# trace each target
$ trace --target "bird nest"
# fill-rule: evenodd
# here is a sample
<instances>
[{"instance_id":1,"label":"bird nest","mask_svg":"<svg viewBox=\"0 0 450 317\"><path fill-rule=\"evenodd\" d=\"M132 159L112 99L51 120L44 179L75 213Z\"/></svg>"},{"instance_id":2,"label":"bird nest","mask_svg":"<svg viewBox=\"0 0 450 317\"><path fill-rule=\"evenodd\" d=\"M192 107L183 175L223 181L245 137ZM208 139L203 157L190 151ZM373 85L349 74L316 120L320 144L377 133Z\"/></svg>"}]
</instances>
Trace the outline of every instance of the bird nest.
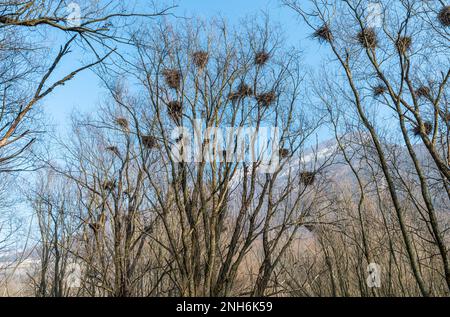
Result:
<instances>
[{"instance_id":1,"label":"bird nest","mask_svg":"<svg viewBox=\"0 0 450 317\"><path fill-rule=\"evenodd\" d=\"M166 83L170 88L175 89L179 89L180 87L181 81L182 75L181 77L181 72L175 69L165 69L163 72L163 76L164 76Z\"/></svg>"},{"instance_id":2,"label":"bird nest","mask_svg":"<svg viewBox=\"0 0 450 317\"><path fill-rule=\"evenodd\" d=\"M179 121L181 119L182 115L182 106L181 102L174 100L175 101L170 101L167 106L168 108L168 113L171 118L175 121Z\"/></svg>"},{"instance_id":3,"label":"bird nest","mask_svg":"<svg viewBox=\"0 0 450 317\"><path fill-rule=\"evenodd\" d=\"M128 120L126 118L122 117L117 117L116 119L115 117L115 122L119 127L123 129L128 130L129 126Z\"/></svg>"},{"instance_id":4,"label":"bird nest","mask_svg":"<svg viewBox=\"0 0 450 317\"><path fill-rule=\"evenodd\" d=\"M253 89L248 85L244 83L240 83L239 87L238 85L237 93L242 97L248 97L252 95L253 95Z\"/></svg>"},{"instance_id":5,"label":"bird nest","mask_svg":"<svg viewBox=\"0 0 450 317\"><path fill-rule=\"evenodd\" d=\"M276 98L276 93L273 91L269 91L271 92L262 93L256 96L257 101L260 105L264 106L268 106L275 102Z\"/></svg>"},{"instance_id":6,"label":"bird nest","mask_svg":"<svg viewBox=\"0 0 450 317\"><path fill-rule=\"evenodd\" d=\"M209 59L209 55L208 52L202 51L196 51L198 52L194 52L192 56L193 56L193 63L200 69L201 69L205 68L207 64Z\"/></svg>"},{"instance_id":7,"label":"bird nest","mask_svg":"<svg viewBox=\"0 0 450 317\"><path fill-rule=\"evenodd\" d=\"M248 85L243 82L241 82L237 88L237 90L236 91L229 94L228 98L231 100L235 101L242 98L248 97L253 95L253 89Z\"/></svg>"},{"instance_id":8,"label":"bird nest","mask_svg":"<svg viewBox=\"0 0 450 317\"><path fill-rule=\"evenodd\" d=\"M148 135L141 135L141 139L142 143L143 146L150 149L158 147L157 146L157 140L154 136Z\"/></svg>"},{"instance_id":9,"label":"bird nest","mask_svg":"<svg viewBox=\"0 0 450 317\"><path fill-rule=\"evenodd\" d=\"M314 34L313 32L313 37L317 38L319 41L324 42L331 42L333 39L333 35L328 25L326 24L324 24L324 25L315 30Z\"/></svg>"},{"instance_id":10,"label":"bird nest","mask_svg":"<svg viewBox=\"0 0 450 317\"><path fill-rule=\"evenodd\" d=\"M256 65L262 66L262 65L266 64L270 57L270 56L267 52L263 51L259 51L261 52L256 53L255 57L255 61L254 61Z\"/></svg>"},{"instance_id":11,"label":"bird nest","mask_svg":"<svg viewBox=\"0 0 450 317\"><path fill-rule=\"evenodd\" d=\"M446 27L449 27L450 25L450 6L444 6L446 7L442 8L438 15L438 19L441 24Z\"/></svg>"},{"instance_id":12,"label":"bird nest","mask_svg":"<svg viewBox=\"0 0 450 317\"><path fill-rule=\"evenodd\" d=\"M378 40L377 35L374 29L372 28L366 28L359 32L357 36L358 42L365 48L374 49L376 48L378 44Z\"/></svg>"},{"instance_id":13,"label":"bird nest","mask_svg":"<svg viewBox=\"0 0 450 317\"><path fill-rule=\"evenodd\" d=\"M415 95L419 98L423 97L426 98L430 98L431 96L431 89L429 87L425 86L420 86L422 87L417 88L415 92Z\"/></svg>"},{"instance_id":14,"label":"bird nest","mask_svg":"<svg viewBox=\"0 0 450 317\"><path fill-rule=\"evenodd\" d=\"M283 148L281 149L279 149L279 156L283 159L287 158L288 156L289 158L290 153L289 149Z\"/></svg>"},{"instance_id":15,"label":"bird nest","mask_svg":"<svg viewBox=\"0 0 450 317\"><path fill-rule=\"evenodd\" d=\"M404 54L405 53L411 48L412 42L412 38L408 36L403 36L396 40L396 46L400 53Z\"/></svg>"},{"instance_id":16,"label":"bird nest","mask_svg":"<svg viewBox=\"0 0 450 317\"><path fill-rule=\"evenodd\" d=\"M308 186L313 185L313 184L315 180L315 172L305 171L300 173L300 181L306 186Z\"/></svg>"},{"instance_id":17,"label":"bird nest","mask_svg":"<svg viewBox=\"0 0 450 317\"><path fill-rule=\"evenodd\" d=\"M419 125L415 126L412 130L412 131L415 136L419 136L423 134L422 133L425 135L430 135L432 132L433 128L433 124L429 121L425 121L423 125L424 125L424 131L422 131Z\"/></svg>"},{"instance_id":18,"label":"bird nest","mask_svg":"<svg viewBox=\"0 0 450 317\"><path fill-rule=\"evenodd\" d=\"M386 94L387 89L385 85L381 84L378 85L374 87L373 88L373 93L374 97L378 97L384 94L385 92Z\"/></svg>"}]
</instances>

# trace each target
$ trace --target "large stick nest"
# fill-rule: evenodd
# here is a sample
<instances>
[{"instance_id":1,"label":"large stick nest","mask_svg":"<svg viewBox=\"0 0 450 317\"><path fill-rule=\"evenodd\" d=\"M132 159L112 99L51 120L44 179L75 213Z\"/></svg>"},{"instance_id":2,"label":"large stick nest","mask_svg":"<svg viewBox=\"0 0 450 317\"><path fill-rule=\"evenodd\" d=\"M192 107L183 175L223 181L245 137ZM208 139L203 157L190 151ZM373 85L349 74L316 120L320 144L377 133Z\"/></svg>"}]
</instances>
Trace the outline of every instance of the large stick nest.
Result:
<instances>
[{"instance_id":1,"label":"large stick nest","mask_svg":"<svg viewBox=\"0 0 450 317\"><path fill-rule=\"evenodd\" d=\"M300 180L305 186L309 186L314 184L315 178L315 173L310 171L304 171L300 173Z\"/></svg>"},{"instance_id":2,"label":"large stick nest","mask_svg":"<svg viewBox=\"0 0 450 317\"><path fill-rule=\"evenodd\" d=\"M412 42L412 38L408 36L403 36L399 38L396 43L396 46L400 53L404 54L405 53L411 48Z\"/></svg>"},{"instance_id":3,"label":"large stick nest","mask_svg":"<svg viewBox=\"0 0 450 317\"><path fill-rule=\"evenodd\" d=\"M415 92L416 97L421 98L430 98L431 96L431 89L429 87L425 86L420 86L422 87L417 88Z\"/></svg>"},{"instance_id":4,"label":"large stick nest","mask_svg":"<svg viewBox=\"0 0 450 317\"><path fill-rule=\"evenodd\" d=\"M287 158L288 156L289 158L290 153L289 149L285 148L281 148L280 150L279 148L279 156L283 159Z\"/></svg>"},{"instance_id":5,"label":"large stick nest","mask_svg":"<svg viewBox=\"0 0 450 317\"><path fill-rule=\"evenodd\" d=\"M386 86L382 84L378 84L378 85L372 88L373 89L373 93L374 97L378 97L386 93L387 91L387 90Z\"/></svg>"},{"instance_id":6,"label":"large stick nest","mask_svg":"<svg viewBox=\"0 0 450 317\"><path fill-rule=\"evenodd\" d=\"M432 132L433 128L433 124L429 121L426 121L422 124L424 125L424 129L423 132L421 128L419 125L415 126L412 130L413 134L418 137L419 136L423 134L426 135L430 135Z\"/></svg>"},{"instance_id":7,"label":"large stick nest","mask_svg":"<svg viewBox=\"0 0 450 317\"><path fill-rule=\"evenodd\" d=\"M115 123L121 128L125 130L128 130L129 128L129 124L127 119L123 117L119 117L115 118Z\"/></svg>"},{"instance_id":8,"label":"large stick nest","mask_svg":"<svg viewBox=\"0 0 450 317\"><path fill-rule=\"evenodd\" d=\"M265 64L266 64L270 57L270 56L267 52L263 51L259 51L261 52L256 53L255 58L255 64L261 66Z\"/></svg>"},{"instance_id":9,"label":"large stick nest","mask_svg":"<svg viewBox=\"0 0 450 317\"><path fill-rule=\"evenodd\" d=\"M262 93L256 96L256 98L259 104L263 106L269 106L276 101L276 94L274 91L270 91L268 92Z\"/></svg>"},{"instance_id":10,"label":"large stick nest","mask_svg":"<svg viewBox=\"0 0 450 317\"><path fill-rule=\"evenodd\" d=\"M248 97L253 95L253 89L248 85L243 82L241 82L237 88L237 90L236 91L229 94L228 98L231 100L235 101L239 99Z\"/></svg>"},{"instance_id":11,"label":"large stick nest","mask_svg":"<svg viewBox=\"0 0 450 317\"><path fill-rule=\"evenodd\" d=\"M170 88L175 89L179 89L180 87L181 81L182 75L181 77L181 72L175 69L165 69L163 72L163 76L164 76L166 83Z\"/></svg>"},{"instance_id":12,"label":"large stick nest","mask_svg":"<svg viewBox=\"0 0 450 317\"><path fill-rule=\"evenodd\" d=\"M242 82L238 87L237 92L240 97L242 97L242 98L251 96L253 93L253 89L248 85Z\"/></svg>"},{"instance_id":13,"label":"large stick nest","mask_svg":"<svg viewBox=\"0 0 450 317\"><path fill-rule=\"evenodd\" d=\"M441 24L446 27L449 27L450 25L450 6L446 6L442 8L438 15L438 19Z\"/></svg>"},{"instance_id":14,"label":"large stick nest","mask_svg":"<svg viewBox=\"0 0 450 317\"><path fill-rule=\"evenodd\" d=\"M372 28L366 28L359 32L357 36L358 42L365 48L375 49L378 45L378 40L377 35L374 29Z\"/></svg>"},{"instance_id":15,"label":"large stick nest","mask_svg":"<svg viewBox=\"0 0 450 317\"><path fill-rule=\"evenodd\" d=\"M196 66L200 69L201 69L205 68L207 64L209 59L209 55L208 52L202 51L196 51L198 52L194 52L192 56L193 56L193 61Z\"/></svg>"},{"instance_id":16,"label":"large stick nest","mask_svg":"<svg viewBox=\"0 0 450 317\"><path fill-rule=\"evenodd\" d=\"M171 118L175 121L179 121L181 119L182 115L182 106L181 102L175 100L168 103L168 113Z\"/></svg>"},{"instance_id":17,"label":"large stick nest","mask_svg":"<svg viewBox=\"0 0 450 317\"><path fill-rule=\"evenodd\" d=\"M324 42L332 42L333 40L333 35L328 25L326 24L324 24L324 25L315 30L314 34L313 32L313 37L317 38L319 41Z\"/></svg>"},{"instance_id":18,"label":"large stick nest","mask_svg":"<svg viewBox=\"0 0 450 317\"><path fill-rule=\"evenodd\" d=\"M148 135L141 135L141 139L142 143L143 146L150 149L158 147L157 146L157 140L154 136Z\"/></svg>"}]
</instances>

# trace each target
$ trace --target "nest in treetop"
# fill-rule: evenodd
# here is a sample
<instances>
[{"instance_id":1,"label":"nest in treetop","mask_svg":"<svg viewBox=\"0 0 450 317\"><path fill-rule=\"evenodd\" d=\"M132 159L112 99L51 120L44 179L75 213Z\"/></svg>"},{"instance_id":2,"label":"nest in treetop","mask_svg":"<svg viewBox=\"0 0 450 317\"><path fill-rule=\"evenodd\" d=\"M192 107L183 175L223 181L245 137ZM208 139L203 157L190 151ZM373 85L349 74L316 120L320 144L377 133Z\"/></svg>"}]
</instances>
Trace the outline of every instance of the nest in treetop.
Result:
<instances>
[{"instance_id":1,"label":"nest in treetop","mask_svg":"<svg viewBox=\"0 0 450 317\"><path fill-rule=\"evenodd\" d=\"M122 117L118 117L116 118L115 119L115 123L123 129L127 129L129 128L129 124L127 119Z\"/></svg>"},{"instance_id":2,"label":"nest in treetop","mask_svg":"<svg viewBox=\"0 0 450 317\"><path fill-rule=\"evenodd\" d=\"M420 86L422 87L417 88L415 92L415 95L419 98L423 97L428 98L432 97L431 96L431 89L429 87L425 86Z\"/></svg>"},{"instance_id":3,"label":"nest in treetop","mask_svg":"<svg viewBox=\"0 0 450 317\"><path fill-rule=\"evenodd\" d=\"M279 149L279 156L283 159L287 158L290 154L290 153L289 149L283 148L281 149Z\"/></svg>"},{"instance_id":4,"label":"nest in treetop","mask_svg":"<svg viewBox=\"0 0 450 317\"><path fill-rule=\"evenodd\" d=\"M424 124L424 131L423 131L425 135L430 135L433 129L433 126L431 122L429 121L425 121ZM421 129L419 125L416 125L412 130L413 134L416 136L420 136L422 133Z\"/></svg>"},{"instance_id":5,"label":"nest in treetop","mask_svg":"<svg viewBox=\"0 0 450 317\"><path fill-rule=\"evenodd\" d=\"M115 155L120 156L120 152L118 148L119 147L113 146L109 146L105 148L107 149L105 150L107 150L115 154Z\"/></svg>"},{"instance_id":6,"label":"nest in treetop","mask_svg":"<svg viewBox=\"0 0 450 317\"><path fill-rule=\"evenodd\" d=\"M315 172L305 171L300 173L300 179L302 183L306 186L309 186L313 184L315 180Z\"/></svg>"},{"instance_id":7,"label":"nest in treetop","mask_svg":"<svg viewBox=\"0 0 450 317\"><path fill-rule=\"evenodd\" d=\"M273 91L269 91L271 92L262 93L256 96L256 98L259 104L263 106L268 106L275 102L276 98L276 93Z\"/></svg>"},{"instance_id":8,"label":"nest in treetop","mask_svg":"<svg viewBox=\"0 0 450 317\"><path fill-rule=\"evenodd\" d=\"M165 79L166 83L170 88L175 89L179 89L181 81L181 72L175 69L166 69L163 71L163 75Z\"/></svg>"},{"instance_id":9,"label":"nest in treetop","mask_svg":"<svg viewBox=\"0 0 450 317\"><path fill-rule=\"evenodd\" d=\"M322 42L330 42L333 40L333 36L331 31L328 25L326 24L317 29L315 31L313 34L314 37L318 39Z\"/></svg>"},{"instance_id":10,"label":"nest in treetop","mask_svg":"<svg viewBox=\"0 0 450 317\"><path fill-rule=\"evenodd\" d=\"M244 98L245 97L251 96L253 93L253 89L248 85L244 83L240 83L240 84L237 89L237 93L240 97Z\"/></svg>"},{"instance_id":11,"label":"nest in treetop","mask_svg":"<svg viewBox=\"0 0 450 317\"><path fill-rule=\"evenodd\" d=\"M375 49L376 48L378 44L378 40L377 35L374 29L372 28L366 28L362 30L362 31L358 33L357 38L359 43L365 48Z\"/></svg>"},{"instance_id":12,"label":"nest in treetop","mask_svg":"<svg viewBox=\"0 0 450 317\"><path fill-rule=\"evenodd\" d=\"M267 52L263 51L259 51L261 52L256 53L255 58L255 64L261 66L265 64L269 60L270 56Z\"/></svg>"},{"instance_id":13,"label":"nest in treetop","mask_svg":"<svg viewBox=\"0 0 450 317\"><path fill-rule=\"evenodd\" d=\"M387 90L386 86L382 84L380 84L374 87L373 88L373 95L376 97L378 97L384 94Z\"/></svg>"},{"instance_id":14,"label":"nest in treetop","mask_svg":"<svg viewBox=\"0 0 450 317\"><path fill-rule=\"evenodd\" d=\"M105 190L110 191L114 190L115 186L115 182L111 180L105 180L102 185L102 188Z\"/></svg>"},{"instance_id":15,"label":"nest in treetop","mask_svg":"<svg viewBox=\"0 0 450 317\"><path fill-rule=\"evenodd\" d=\"M196 51L198 52L194 52L192 56L193 56L193 61L196 66L201 69L205 68L208 62L209 58L209 56L208 52L202 51Z\"/></svg>"},{"instance_id":16,"label":"nest in treetop","mask_svg":"<svg viewBox=\"0 0 450 317\"><path fill-rule=\"evenodd\" d=\"M231 100L235 101L241 98L249 97L249 96L253 95L253 89L248 85L243 82L241 82L237 88L237 90L236 91L229 94L228 98Z\"/></svg>"},{"instance_id":17,"label":"nest in treetop","mask_svg":"<svg viewBox=\"0 0 450 317\"><path fill-rule=\"evenodd\" d=\"M450 26L450 6L444 6L446 7L442 8L438 15L439 22L443 25L443 26L448 27Z\"/></svg>"},{"instance_id":18,"label":"nest in treetop","mask_svg":"<svg viewBox=\"0 0 450 317\"><path fill-rule=\"evenodd\" d=\"M402 53L406 53L411 47L412 42L412 38L408 36L404 36L402 37L401 37L397 40L396 45L397 49Z\"/></svg>"},{"instance_id":19,"label":"nest in treetop","mask_svg":"<svg viewBox=\"0 0 450 317\"><path fill-rule=\"evenodd\" d=\"M168 112L172 119L176 121L182 118L182 104L178 101L172 101L168 103Z\"/></svg>"},{"instance_id":20,"label":"nest in treetop","mask_svg":"<svg viewBox=\"0 0 450 317\"><path fill-rule=\"evenodd\" d=\"M157 146L157 142L156 138L150 135L141 135L141 140L144 147L151 149L156 147Z\"/></svg>"}]
</instances>

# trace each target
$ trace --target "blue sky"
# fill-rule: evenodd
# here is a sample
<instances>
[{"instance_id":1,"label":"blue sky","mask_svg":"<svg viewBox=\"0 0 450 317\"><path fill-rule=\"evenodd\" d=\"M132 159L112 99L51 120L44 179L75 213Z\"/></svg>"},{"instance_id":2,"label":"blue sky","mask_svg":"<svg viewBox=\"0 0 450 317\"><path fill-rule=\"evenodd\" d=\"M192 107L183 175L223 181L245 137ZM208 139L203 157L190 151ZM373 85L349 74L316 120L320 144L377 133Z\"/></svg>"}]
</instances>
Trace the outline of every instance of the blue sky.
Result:
<instances>
[{"instance_id":1,"label":"blue sky","mask_svg":"<svg viewBox=\"0 0 450 317\"><path fill-rule=\"evenodd\" d=\"M287 44L295 46L304 52L304 62L307 67L318 63L324 50L310 40L311 31L299 20L293 11L280 5L280 1L276 0L179 0L178 6L173 12L179 16L195 16L206 19L220 15L233 24L245 17L263 12L269 12L272 22L281 25L287 39ZM99 103L104 97L105 92L101 89L99 80L92 71L85 71L64 86L56 90L43 101L43 109L48 119L62 132L64 126L69 126L70 115L74 112L86 112L95 111ZM57 74L62 75L73 70L74 66L82 58L76 54L70 54L63 65L59 68Z\"/></svg>"},{"instance_id":2,"label":"blue sky","mask_svg":"<svg viewBox=\"0 0 450 317\"><path fill-rule=\"evenodd\" d=\"M303 64L307 67L312 68L320 63L327 52L327 48L310 39L311 30L305 27L305 24L300 21L294 12L287 8L281 6L279 0L178 0L179 7L173 12L179 16L193 16L206 19L221 16L228 20L230 24L238 23L240 19L267 11L270 15L271 22L280 25L286 37L287 45L294 46L302 50L304 54ZM59 87L43 100L41 105L44 112L45 121L55 127L57 134L65 134L70 127L70 115L75 112L95 112L99 105L106 95L106 91L103 90L99 79L93 72L88 70L79 74L72 80L63 86ZM75 49L73 54L69 54L58 68L53 79L58 79L69 73L81 63L86 63L79 51ZM49 43L59 43L52 46L56 52L59 48L61 38L55 38L62 33L57 34L48 39ZM321 131L319 141L327 139L328 133ZM17 209L26 212L31 212L26 205ZM159 0L163 3L167 0ZM52 130L49 125L48 130Z\"/></svg>"}]
</instances>

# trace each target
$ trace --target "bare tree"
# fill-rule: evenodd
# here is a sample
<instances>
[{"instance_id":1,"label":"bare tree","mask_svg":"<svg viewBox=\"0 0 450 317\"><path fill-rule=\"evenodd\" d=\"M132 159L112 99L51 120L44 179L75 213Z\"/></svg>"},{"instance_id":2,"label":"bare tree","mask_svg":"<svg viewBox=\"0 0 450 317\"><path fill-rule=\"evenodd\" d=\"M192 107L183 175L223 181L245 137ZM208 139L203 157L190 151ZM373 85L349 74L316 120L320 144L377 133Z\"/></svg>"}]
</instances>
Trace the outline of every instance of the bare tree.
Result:
<instances>
[{"instance_id":1,"label":"bare tree","mask_svg":"<svg viewBox=\"0 0 450 317\"><path fill-rule=\"evenodd\" d=\"M320 189L320 165L303 166L308 171L297 168L302 154L319 123L307 120L310 114L300 107L302 75L297 51L281 51L279 32L265 21L261 24L247 23L242 26L245 32L232 32L223 21L208 24L200 22L176 25L165 24L141 31L142 37L135 36L136 53L129 81L136 82L137 92L132 92L124 81L111 81L110 87L112 102L103 108L98 117L77 119L74 144L68 147L68 170L58 169L78 185L83 208L80 213L86 228L85 250L82 256L90 270L94 270L101 283L97 290L114 296L146 295L221 296L236 294L261 296L279 291L272 279L279 261L297 235L304 219L322 204ZM252 126L259 130L265 126L280 127L280 148L276 149L280 162L272 173L259 173L262 157L253 162L239 160L236 136L231 147L221 148L215 145L221 136L207 132L200 140L203 151L214 143L213 161L204 156L196 163L186 157L177 162L172 154L174 146L181 146L181 154L186 155L188 133L198 133L195 119L202 119L205 127L239 127ZM244 273L246 269L255 269L255 279ZM182 128L185 135L170 132Z\"/></svg>"},{"instance_id":2,"label":"bare tree","mask_svg":"<svg viewBox=\"0 0 450 317\"><path fill-rule=\"evenodd\" d=\"M106 58L113 57L120 58L120 48L130 40L122 35L127 28L132 28L136 21L143 21L166 15L173 6L160 9L153 5L140 12L131 11L133 6L126 7L113 2L94 1L83 1L77 2L32 0L28 1L15 0L0 3L0 187L2 191L12 184L6 179L12 179L15 172L35 170L43 165L30 150L32 145L42 132L39 107L43 100L56 89L64 85L81 72L101 65L105 67ZM86 57L83 64L76 65L64 75L57 77L56 70L67 62L73 50L85 53ZM4 223L5 215L2 210L2 225L0 229L0 236L4 239L10 235L7 224L11 224L18 218L9 216ZM53 42L47 40L52 37L59 39ZM12 190L6 193L13 196Z\"/></svg>"},{"instance_id":3,"label":"bare tree","mask_svg":"<svg viewBox=\"0 0 450 317\"><path fill-rule=\"evenodd\" d=\"M448 87L449 68L448 63L448 30L439 13L447 9L438 1L432 3L419 1L381 2L379 15L380 25L372 26L369 5L367 1L344 1L339 4L315 1L307 8L294 1L283 2L295 10L313 30L315 36L327 44L345 79L345 89L334 81L325 93L321 93L322 99L330 101L329 95L342 106L356 114L360 125L368 134L372 152L377 158L376 164L381 170L399 226L412 272L422 295L430 295L431 289L424 277L424 264L420 262L422 257L417 245L426 241L438 251L448 291L450 289L448 251L439 215L448 208L449 200L448 191L449 169L447 160L448 154L448 121L445 115L448 111L445 93ZM380 121L383 117L374 112L371 107L394 118L389 120L392 129L400 139L390 136ZM401 162L395 147L387 146L387 142L397 142L405 148L409 156L406 160L411 168L406 169L405 163ZM418 235L419 228L410 228L407 223L418 216L423 220L420 226L427 228L427 236ZM335 117L343 116L346 123L351 121L339 110L330 110L333 106L328 106L329 111L333 112ZM424 159L424 151L430 159ZM412 178L405 172L412 173ZM447 193L442 198L442 191Z\"/></svg>"},{"instance_id":4,"label":"bare tree","mask_svg":"<svg viewBox=\"0 0 450 317\"><path fill-rule=\"evenodd\" d=\"M0 114L0 172L5 172L29 166L24 154L36 138L30 125L32 114L31 110L56 88L64 85L79 73L103 62L117 49L118 44L124 44L128 41L120 31L132 23L131 19L144 18L151 18L168 14L170 7L152 12L139 13L128 10L123 6L118 6L111 2L99 2L84 1L80 4L73 2L68 4L64 1L10 1L0 4L0 57L1 61L0 94L2 102ZM70 53L75 43L93 56L92 62L86 62L58 79L52 79L56 69ZM40 44L47 37L59 32L65 37L59 50L54 47L44 47ZM43 33L36 35L35 28Z\"/></svg>"},{"instance_id":5,"label":"bare tree","mask_svg":"<svg viewBox=\"0 0 450 317\"><path fill-rule=\"evenodd\" d=\"M59 297L69 295L70 290L68 285L69 265L74 262L74 256L70 253L74 250L79 219L75 212L77 209L76 195L73 195L73 190L61 176L49 171L43 170L34 190L29 196L37 219L38 233L39 239L36 250L39 254L39 265L36 272L32 278L33 283L35 287L35 295L39 297L48 297L46 296Z\"/></svg>"}]
</instances>

